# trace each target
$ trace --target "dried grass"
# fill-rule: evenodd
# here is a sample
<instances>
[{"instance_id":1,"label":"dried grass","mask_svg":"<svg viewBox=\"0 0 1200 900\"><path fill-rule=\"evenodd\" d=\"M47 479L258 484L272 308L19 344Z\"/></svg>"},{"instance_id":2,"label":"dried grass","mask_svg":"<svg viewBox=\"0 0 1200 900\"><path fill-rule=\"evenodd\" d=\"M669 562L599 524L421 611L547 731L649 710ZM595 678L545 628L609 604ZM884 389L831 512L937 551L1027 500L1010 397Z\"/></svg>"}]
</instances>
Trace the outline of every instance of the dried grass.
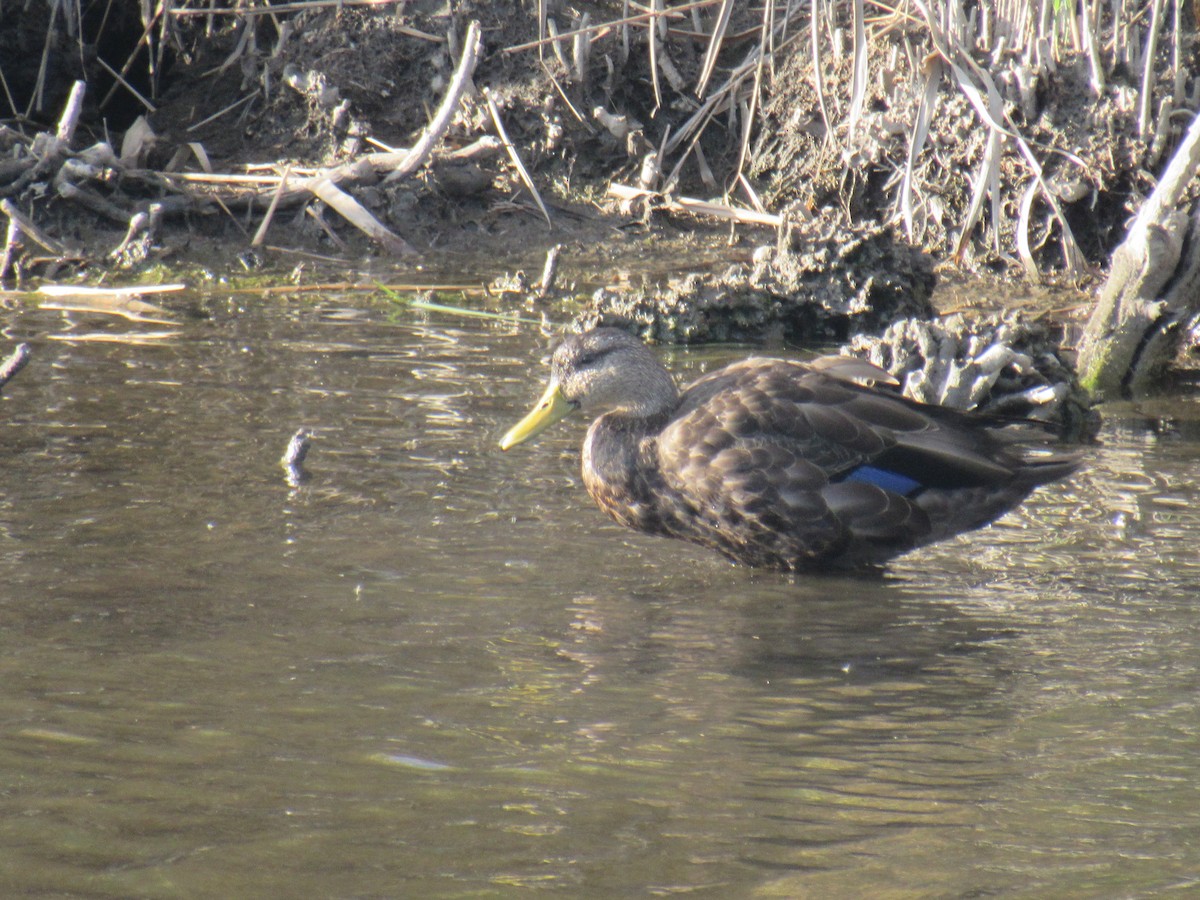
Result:
<instances>
[{"instance_id":1,"label":"dried grass","mask_svg":"<svg viewBox=\"0 0 1200 900\"><path fill-rule=\"evenodd\" d=\"M559 32L543 1L526 5L539 39L503 48L508 55L537 50L556 93L589 133L593 127L578 110L591 110L597 89L613 94L612 81L641 46L653 100L642 156L655 152L667 194L675 190L689 164L725 196L716 205L731 207L733 193L798 206L798 199L755 179L783 123L776 97L793 97L797 72L805 78L819 118L820 157L830 168L828 182L842 186L887 185L871 199L878 217L896 224L915 242L946 245L960 262L978 256L1018 259L1031 274L1051 260L1073 273L1085 265L1060 198L1046 171L1068 169L1095 190L1094 162L1046 124L1038 125L1039 95L1065 69L1081 64L1092 97L1131 109L1135 165L1152 170L1167 158L1200 102L1200 79L1193 74L1194 39L1182 0L997 0L983 3L949 0L769 0L753 6L728 0L625 0L594 4L574 28ZM254 23L270 15L282 46L302 13L352 7L396 8L400 0L310 0L253 6L234 0L146 0L136 6L142 32L124 59L100 60L114 83L98 102L102 109L123 93L148 112L159 102L166 51L235 18L242 23L240 38L220 68L263 66ZM36 86L25 109L17 109L0 59L0 100L19 122L45 110L52 33L65 33L83 48L81 5L57 0L26 0L46 4L48 25ZM946 198L947 134L941 114L956 102L974 129L985 129L963 197ZM194 127L270 102L268 79L249 74L243 95ZM331 180L329 200L361 228L381 233ZM546 45L572 54L563 84L551 71ZM515 147L505 142L515 167L545 215L545 205ZM0 197L15 195L27 173L0 171ZM258 208L291 196L282 188L259 194ZM444 43L447 37L396 25L415 39ZM87 44L103 44L107 17ZM1057 243L1057 252L1044 253L1047 239ZM191 146L203 164L203 147Z\"/></svg>"},{"instance_id":2,"label":"dried grass","mask_svg":"<svg viewBox=\"0 0 1200 900\"><path fill-rule=\"evenodd\" d=\"M698 20L704 49L689 116L665 125L661 150L668 191L691 160L703 174L710 170L714 146L736 143L735 163L714 175L724 186L726 200L745 185L756 153L779 123L771 119L764 96L785 89L776 78L798 52L809 55L807 73L824 128L824 141L842 167L835 180L843 184L862 183L863 163L882 168L892 190L878 214L900 225L911 239L920 241L944 229L947 214L958 215L951 249L959 262L976 252L996 259L1015 255L1032 275L1049 258L1074 275L1086 266L1057 192L1044 175L1047 165L1075 167L1086 182L1090 163L1065 142L1036 127L1039 94L1062 68L1083 60L1093 98L1106 97L1115 71L1133 70L1137 89L1122 85L1119 102L1136 93L1136 128L1143 165L1154 166L1179 139L1182 119L1196 111L1200 88L1184 64L1189 40L1181 2L1160 0L1000 0L971 5L959 0L858 0L845 4L816 0L774 0L763 5L757 42L740 59L728 43L735 5L728 0L670 6L656 0L644 14L589 25L597 44L609 37L628 48L630 28L644 30L656 108L664 102L658 77L672 51L670 31L659 27L687 9ZM977 126L988 130L964 203L958 208L928 194L937 184L936 150L928 144L938 108L955 92L968 102ZM872 103L906 113L902 158L878 146L879 116L868 111ZM1030 235L1053 235L1059 249L1048 257ZM836 68L850 77L832 77Z\"/></svg>"}]
</instances>

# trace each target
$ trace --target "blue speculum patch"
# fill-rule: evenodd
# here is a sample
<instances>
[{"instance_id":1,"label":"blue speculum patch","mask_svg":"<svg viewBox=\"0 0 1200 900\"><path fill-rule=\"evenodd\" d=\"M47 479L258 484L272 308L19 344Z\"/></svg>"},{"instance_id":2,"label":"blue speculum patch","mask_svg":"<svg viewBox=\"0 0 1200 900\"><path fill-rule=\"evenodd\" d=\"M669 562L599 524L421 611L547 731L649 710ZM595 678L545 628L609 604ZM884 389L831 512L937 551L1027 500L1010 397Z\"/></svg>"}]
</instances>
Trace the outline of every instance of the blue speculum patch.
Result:
<instances>
[{"instance_id":1,"label":"blue speculum patch","mask_svg":"<svg viewBox=\"0 0 1200 900\"><path fill-rule=\"evenodd\" d=\"M908 496L923 486L920 482L907 476L871 466L864 465L857 468L847 475L844 480L861 482L875 485L884 489L904 496Z\"/></svg>"}]
</instances>

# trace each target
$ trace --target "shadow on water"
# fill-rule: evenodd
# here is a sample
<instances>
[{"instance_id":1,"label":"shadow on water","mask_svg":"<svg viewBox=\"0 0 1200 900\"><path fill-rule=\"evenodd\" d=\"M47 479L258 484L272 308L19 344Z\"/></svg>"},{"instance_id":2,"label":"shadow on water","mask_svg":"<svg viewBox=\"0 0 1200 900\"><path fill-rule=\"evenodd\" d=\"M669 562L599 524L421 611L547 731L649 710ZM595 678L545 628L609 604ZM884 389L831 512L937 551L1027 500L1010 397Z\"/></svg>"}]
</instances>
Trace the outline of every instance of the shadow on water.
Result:
<instances>
[{"instance_id":1,"label":"shadow on water","mask_svg":"<svg viewBox=\"0 0 1200 900\"><path fill-rule=\"evenodd\" d=\"M986 891L1107 897L1189 885L1196 869L1198 684L1196 442L1190 403L1117 419L1079 478L1044 490L994 528L901 559L881 579L789 578L735 568L697 548L622 531L591 508L577 476L579 430L566 427L523 451L500 455L494 441L537 392L544 338L509 326L347 309L334 299L313 306L248 309L215 301L168 340L130 342L139 325L27 308L4 311L7 337L35 342L36 362L2 397L5 492L0 504L0 830L5 892L123 896L445 896L545 889L598 896L689 890L713 896L955 896ZM289 485L277 460L299 425L316 432L303 484ZM678 352L672 365L690 373L720 360Z\"/></svg>"}]
</instances>

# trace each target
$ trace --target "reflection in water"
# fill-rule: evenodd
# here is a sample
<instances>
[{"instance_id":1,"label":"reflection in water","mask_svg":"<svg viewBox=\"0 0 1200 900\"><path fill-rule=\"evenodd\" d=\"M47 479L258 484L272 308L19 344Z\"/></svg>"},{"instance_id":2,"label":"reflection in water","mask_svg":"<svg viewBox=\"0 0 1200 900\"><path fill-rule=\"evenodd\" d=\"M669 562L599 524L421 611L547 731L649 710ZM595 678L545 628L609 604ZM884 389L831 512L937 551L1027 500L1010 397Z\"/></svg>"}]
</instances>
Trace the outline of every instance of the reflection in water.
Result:
<instances>
[{"instance_id":1,"label":"reflection in water","mask_svg":"<svg viewBox=\"0 0 1200 900\"><path fill-rule=\"evenodd\" d=\"M5 492L0 501L0 841L5 892L107 896L457 896L534 887L597 896L707 889L711 896L1133 895L1195 884L1197 818L1197 537L1194 416L1180 403L1174 430L1118 419L1080 477L1045 490L994 528L900 559L882 579L789 578L732 567L704 550L622 531L590 506L577 477L578 433L569 428L515 456L494 450L499 432L537 391L542 337L502 326L429 318L398 321L329 304L253 311L214 306L166 343L45 342L43 334L69 331L52 312L6 310L6 337L34 342L37 360L2 397ZM277 460L299 426L315 432L305 483L288 485ZM672 365L695 371L711 358L679 352ZM80 320L79 332L137 327Z\"/></svg>"}]
</instances>

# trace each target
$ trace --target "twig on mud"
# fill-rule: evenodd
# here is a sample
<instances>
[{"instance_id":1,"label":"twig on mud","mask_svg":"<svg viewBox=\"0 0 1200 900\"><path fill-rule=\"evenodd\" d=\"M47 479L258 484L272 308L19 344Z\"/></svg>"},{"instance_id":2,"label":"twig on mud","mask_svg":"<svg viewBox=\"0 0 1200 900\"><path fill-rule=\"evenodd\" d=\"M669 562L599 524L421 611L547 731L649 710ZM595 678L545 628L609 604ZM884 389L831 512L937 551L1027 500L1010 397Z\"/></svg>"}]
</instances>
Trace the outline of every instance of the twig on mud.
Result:
<instances>
[{"instance_id":1,"label":"twig on mud","mask_svg":"<svg viewBox=\"0 0 1200 900\"><path fill-rule=\"evenodd\" d=\"M61 177L64 170L60 170L59 176L55 178L56 193L65 200L76 203L109 220L122 225L126 224L130 216L129 211L120 207L106 199L97 193L75 184L68 179Z\"/></svg>"},{"instance_id":2,"label":"twig on mud","mask_svg":"<svg viewBox=\"0 0 1200 900\"><path fill-rule=\"evenodd\" d=\"M548 19L546 23L548 32L551 39L550 46L559 62L566 70L570 68L563 51L561 43L558 39L559 37L559 31L557 25L553 19ZM543 47L539 44L539 62L545 66Z\"/></svg>"},{"instance_id":3,"label":"twig on mud","mask_svg":"<svg viewBox=\"0 0 1200 900\"><path fill-rule=\"evenodd\" d=\"M287 166L280 177L277 188L258 228L250 243L252 247L262 246L279 205L279 200L286 188L291 166Z\"/></svg>"},{"instance_id":4,"label":"twig on mud","mask_svg":"<svg viewBox=\"0 0 1200 900\"><path fill-rule=\"evenodd\" d=\"M547 0L537 0L537 8L536 12L538 35L539 41L544 40L547 35L547 30L549 24L547 6ZM539 44L538 48L539 60L544 63L544 45ZM555 50L558 50L557 44L555 44Z\"/></svg>"},{"instance_id":5,"label":"twig on mud","mask_svg":"<svg viewBox=\"0 0 1200 900\"><path fill-rule=\"evenodd\" d=\"M306 183L306 189L324 202L357 228L396 255L416 255L416 250L402 238L392 232L377 219L353 197L343 191L329 178L316 178Z\"/></svg>"},{"instance_id":6,"label":"twig on mud","mask_svg":"<svg viewBox=\"0 0 1200 900\"><path fill-rule=\"evenodd\" d=\"M107 96L111 96L117 85L121 86L139 102L143 105L148 112L152 114L157 112L156 106L146 98L124 78L122 74L105 62L101 56L97 55L94 60L117 82ZM103 101L99 107L104 108ZM132 62L132 56L128 62Z\"/></svg>"},{"instance_id":7,"label":"twig on mud","mask_svg":"<svg viewBox=\"0 0 1200 900\"><path fill-rule=\"evenodd\" d=\"M999 234L999 198L998 183L1001 143L1001 134L996 128L989 128L986 146L974 183L971 199L959 236L954 245L953 257L957 265L962 263L966 247L982 212L984 199L990 193L992 204L993 240L995 252L1000 253ZM999 96L993 92L989 97L989 109L993 117L1000 118L1003 114Z\"/></svg>"},{"instance_id":8,"label":"twig on mud","mask_svg":"<svg viewBox=\"0 0 1200 900\"><path fill-rule=\"evenodd\" d=\"M1080 5L1081 24L1083 33L1084 48L1088 61L1091 74L1090 85L1094 97L1098 98L1104 95L1106 84L1103 64L1100 58L1099 36L1096 32L1091 19L1091 6L1087 2Z\"/></svg>"},{"instance_id":9,"label":"twig on mud","mask_svg":"<svg viewBox=\"0 0 1200 900\"><path fill-rule=\"evenodd\" d=\"M452 118L458 107L460 99L471 80L481 49L481 29L478 21L472 20L468 27L461 58L443 100L434 117L416 143L403 158L392 173L385 178L384 184L412 175L423 165L448 127Z\"/></svg>"},{"instance_id":10,"label":"twig on mud","mask_svg":"<svg viewBox=\"0 0 1200 900\"><path fill-rule=\"evenodd\" d=\"M416 252L408 243L387 228L353 197L341 190L340 185L374 181L382 171L393 171L405 152L365 154L357 160L321 171L290 186L282 185L282 176L219 175L188 173L172 173L167 176L187 181L232 185L245 183L273 185L273 190L247 192L237 195L202 195L228 209L228 205L253 209L288 208L304 202L311 196L316 196L370 237L383 245L391 252L408 256Z\"/></svg>"},{"instance_id":11,"label":"twig on mud","mask_svg":"<svg viewBox=\"0 0 1200 900\"><path fill-rule=\"evenodd\" d=\"M687 140L687 147L680 156L667 179L667 185L674 183L688 158L708 124L724 104L733 102L734 93L742 83L756 68L759 48L755 47L742 62L732 69L727 79L671 137L664 145L664 151L671 154Z\"/></svg>"},{"instance_id":12,"label":"twig on mud","mask_svg":"<svg viewBox=\"0 0 1200 900\"><path fill-rule=\"evenodd\" d=\"M186 131L191 132L195 131L258 97L262 90L256 88L253 92L228 105L222 109L200 121L193 124L187 127Z\"/></svg>"},{"instance_id":13,"label":"twig on mud","mask_svg":"<svg viewBox=\"0 0 1200 900\"><path fill-rule=\"evenodd\" d=\"M0 365L0 390L19 372L27 365L31 355L31 347L26 343L20 343L6 359Z\"/></svg>"},{"instance_id":14,"label":"twig on mud","mask_svg":"<svg viewBox=\"0 0 1200 900\"><path fill-rule=\"evenodd\" d=\"M553 73L547 65L543 62L541 65L544 73L549 78L552 85L561 98L580 124L586 129L589 134L594 135L596 131L587 120L582 115L569 98L560 84L558 79Z\"/></svg>"},{"instance_id":15,"label":"twig on mud","mask_svg":"<svg viewBox=\"0 0 1200 900\"><path fill-rule=\"evenodd\" d=\"M55 137L57 141L63 149L69 146L73 139L74 135L83 106L83 102L86 91L86 82L76 80L73 84L59 121Z\"/></svg>"},{"instance_id":16,"label":"twig on mud","mask_svg":"<svg viewBox=\"0 0 1200 900\"><path fill-rule=\"evenodd\" d=\"M562 244L556 244L547 251L542 274L535 288L535 293L538 298L545 298L554 288L557 277L559 255L562 249Z\"/></svg>"},{"instance_id":17,"label":"twig on mud","mask_svg":"<svg viewBox=\"0 0 1200 900\"><path fill-rule=\"evenodd\" d=\"M0 209L20 230L24 234L49 252L59 256L64 256L68 252L65 246L36 227L30 219L17 209L10 199L4 197L0 202Z\"/></svg>"},{"instance_id":18,"label":"twig on mud","mask_svg":"<svg viewBox=\"0 0 1200 900\"><path fill-rule=\"evenodd\" d=\"M495 103L492 98L489 91L485 88L483 94L497 132L507 151L523 182L529 190L547 223L548 228L552 229L553 225L548 211L539 193L506 131Z\"/></svg>"},{"instance_id":19,"label":"twig on mud","mask_svg":"<svg viewBox=\"0 0 1200 900\"><path fill-rule=\"evenodd\" d=\"M673 212L683 212L714 217L738 222L742 224L766 226L778 228L784 224L783 216L689 197L663 198L661 208ZM614 183L609 186L608 195L621 200L628 201L659 196L654 192L620 184Z\"/></svg>"},{"instance_id":20,"label":"twig on mud","mask_svg":"<svg viewBox=\"0 0 1200 900\"><path fill-rule=\"evenodd\" d=\"M673 153L686 142L686 146L667 178L667 185L671 184L677 179L682 168L709 123L718 111L726 105L735 105L737 101L735 96L747 77L758 71L758 62L764 47L773 43L775 33L781 33L779 24L773 23L771 27L771 40L766 42L761 41L748 52L741 62L732 67L726 79L719 88L710 95L693 114L664 144L664 154ZM795 34L778 45L776 51L780 51L799 36Z\"/></svg>"},{"instance_id":21,"label":"twig on mud","mask_svg":"<svg viewBox=\"0 0 1200 900\"><path fill-rule=\"evenodd\" d=\"M1037 180L1031 179L1021 198L1016 229L1016 237L1018 254L1027 277L1032 281L1036 281L1039 273L1029 240L1029 232L1032 207L1037 195Z\"/></svg>"},{"instance_id":22,"label":"twig on mud","mask_svg":"<svg viewBox=\"0 0 1200 900\"><path fill-rule=\"evenodd\" d=\"M489 157L499 152L503 147L502 142L496 137L492 135L483 135L470 144L444 154L443 159L459 161Z\"/></svg>"},{"instance_id":23,"label":"twig on mud","mask_svg":"<svg viewBox=\"0 0 1200 900\"><path fill-rule=\"evenodd\" d=\"M262 174L244 173L225 173L165 172L166 178L189 182L230 186L251 185L276 186L284 179L281 173ZM287 167L292 176L316 177L322 173L320 169L298 167Z\"/></svg>"},{"instance_id":24,"label":"twig on mud","mask_svg":"<svg viewBox=\"0 0 1200 900\"><path fill-rule=\"evenodd\" d=\"M0 254L0 283L6 278L16 259L21 247L21 231L15 220L9 218L3 250Z\"/></svg>"},{"instance_id":25,"label":"twig on mud","mask_svg":"<svg viewBox=\"0 0 1200 900\"><path fill-rule=\"evenodd\" d=\"M650 21L647 37L648 61L651 76L652 90L655 101L654 108L655 113L662 106L662 99L658 76L659 68L658 56L659 36L655 21ZM651 12L656 15L662 13L662 0L652 0L652 7Z\"/></svg>"},{"instance_id":26,"label":"twig on mud","mask_svg":"<svg viewBox=\"0 0 1200 900\"><path fill-rule=\"evenodd\" d=\"M749 109L745 111L737 164L735 171L735 181L740 181L757 204L757 198L744 175L745 166L750 152L751 135L755 124L758 120L758 111L761 105L764 64L770 52L768 47L773 30L774 3L765 3L763 10L763 19L760 31L759 51L750 98ZM702 177L707 165L703 160L703 156L700 152L697 159L702 162Z\"/></svg>"},{"instance_id":27,"label":"twig on mud","mask_svg":"<svg viewBox=\"0 0 1200 900\"><path fill-rule=\"evenodd\" d=\"M576 83L586 85L590 57L591 45L590 41L585 33L581 32L576 34L572 46L573 71ZM590 21L590 14L585 12L580 20L581 27L586 27Z\"/></svg>"}]
</instances>

